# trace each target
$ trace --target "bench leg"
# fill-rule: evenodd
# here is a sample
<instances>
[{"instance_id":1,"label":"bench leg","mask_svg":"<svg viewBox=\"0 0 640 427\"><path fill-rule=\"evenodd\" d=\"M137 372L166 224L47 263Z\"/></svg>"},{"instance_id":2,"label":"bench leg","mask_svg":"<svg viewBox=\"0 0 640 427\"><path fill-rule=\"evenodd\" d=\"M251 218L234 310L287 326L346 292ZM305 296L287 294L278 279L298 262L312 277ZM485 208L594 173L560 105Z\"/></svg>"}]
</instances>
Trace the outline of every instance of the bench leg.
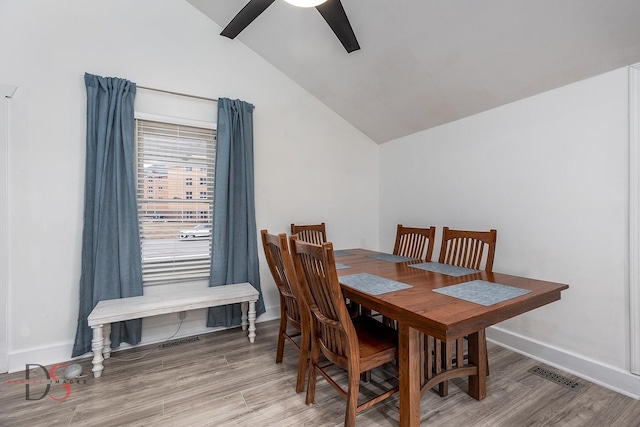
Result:
<instances>
[{"instance_id":1,"label":"bench leg","mask_svg":"<svg viewBox=\"0 0 640 427\"><path fill-rule=\"evenodd\" d=\"M103 325L103 333L104 343L102 352L103 354L104 359L108 359L110 358L111 348L111 342L110 338L111 330L111 325L110 323Z\"/></svg>"},{"instance_id":2,"label":"bench leg","mask_svg":"<svg viewBox=\"0 0 640 427\"><path fill-rule=\"evenodd\" d=\"M97 325L92 327L93 333L92 345L93 357L93 361L92 359L93 366L92 370L95 378L99 378L101 375L104 368L103 365L103 325Z\"/></svg>"},{"instance_id":3,"label":"bench leg","mask_svg":"<svg viewBox=\"0 0 640 427\"><path fill-rule=\"evenodd\" d=\"M248 302L241 302L241 324L242 330L246 330L248 325L248 318L247 314L248 308Z\"/></svg>"},{"instance_id":4,"label":"bench leg","mask_svg":"<svg viewBox=\"0 0 640 427\"><path fill-rule=\"evenodd\" d=\"M249 304L248 318L249 326L248 331L249 329L248 337L250 342L253 343L255 340L256 332L255 334L256 329L255 322L256 318L256 314L255 305L256 301L250 301Z\"/></svg>"}]
</instances>

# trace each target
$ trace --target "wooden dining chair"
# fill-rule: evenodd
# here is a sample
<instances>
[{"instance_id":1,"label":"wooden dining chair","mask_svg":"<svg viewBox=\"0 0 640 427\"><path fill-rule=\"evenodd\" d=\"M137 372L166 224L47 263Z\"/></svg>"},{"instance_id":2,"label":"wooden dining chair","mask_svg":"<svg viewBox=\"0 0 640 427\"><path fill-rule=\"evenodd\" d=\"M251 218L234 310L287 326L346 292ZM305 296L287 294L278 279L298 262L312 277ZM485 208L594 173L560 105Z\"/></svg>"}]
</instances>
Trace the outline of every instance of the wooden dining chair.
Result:
<instances>
[{"instance_id":1,"label":"wooden dining chair","mask_svg":"<svg viewBox=\"0 0 640 427\"><path fill-rule=\"evenodd\" d=\"M439 262L456 266L491 272L493 266L497 236L497 231L493 229L486 231L453 230L447 227L443 227L442 239L439 257ZM451 346L443 346L443 362L448 370L454 364L461 367L467 357L463 350L463 343L461 339L453 342ZM439 394L445 397L448 393L448 381L439 384ZM487 375L489 375L489 367L488 354L485 353Z\"/></svg>"},{"instance_id":2,"label":"wooden dining chair","mask_svg":"<svg viewBox=\"0 0 640 427\"><path fill-rule=\"evenodd\" d=\"M297 234L299 240L311 243L320 244L327 242L327 238L326 234L325 223L323 223L312 225L301 225L291 224L291 235Z\"/></svg>"},{"instance_id":3,"label":"wooden dining chair","mask_svg":"<svg viewBox=\"0 0 640 427\"><path fill-rule=\"evenodd\" d=\"M435 240L436 227L425 228L405 227L401 224L398 224L393 254L408 257L419 259L426 261L431 261Z\"/></svg>"},{"instance_id":4,"label":"wooden dining chair","mask_svg":"<svg viewBox=\"0 0 640 427\"><path fill-rule=\"evenodd\" d=\"M357 413L385 399L398 391L398 387L394 387L358 405L358 397L361 374L386 363L393 362L397 356L397 332L368 316L351 318L344 300L335 266L335 260L332 244L328 242L321 245L304 242L294 235L289 239L297 276L303 296L311 312L311 354L306 403L314 403L317 374L321 375L347 402L344 426L353 427ZM329 375L329 371L334 365L348 371L348 385L346 391ZM330 363L322 366L318 360L321 352Z\"/></svg>"},{"instance_id":5,"label":"wooden dining chair","mask_svg":"<svg viewBox=\"0 0 640 427\"><path fill-rule=\"evenodd\" d=\"M296 384L296 393L304 390L305 376L310 344L310 315L299 290L299 284L295 274L293 263L289 249L287 237L285 233L277 235L270 234L265 230L261 230L262 243L268 265L279 292L280 302L280 321L276 357L276 363L281 363L283 359L284 342L288 341L298 352L298 364ZM293 327L297 332L290 334L286 331L288 326ZM299 344L292 338L300 336Z\"/></svg>"},{"instance_id":6,"label":"wooden dining chair","mask_svg":"<svg viewBox=\"0 0 640 427\"><path fill-rule=\"evenodd\" d=\"M325 222L313 225L301 225L291 224L291 235L297 235L299 240L320 245L327 241ZM352 302L348 302L348 308L352 316L353 317L360 314L362 309L359 305Z\"/></svg>"},{"instance_id":7,"label":"wooden dining chair","mask_svg":"<svg viewBox=\"0 0 640 427\"><path fill-rule=\"evenodd\" d=\"M488 231L477 231L453 230L443 226L442 240L438 262L473 269L482 269L488 272L492 271L494 259L497 233L495 229Z\"/></svg>"}]
</instances>

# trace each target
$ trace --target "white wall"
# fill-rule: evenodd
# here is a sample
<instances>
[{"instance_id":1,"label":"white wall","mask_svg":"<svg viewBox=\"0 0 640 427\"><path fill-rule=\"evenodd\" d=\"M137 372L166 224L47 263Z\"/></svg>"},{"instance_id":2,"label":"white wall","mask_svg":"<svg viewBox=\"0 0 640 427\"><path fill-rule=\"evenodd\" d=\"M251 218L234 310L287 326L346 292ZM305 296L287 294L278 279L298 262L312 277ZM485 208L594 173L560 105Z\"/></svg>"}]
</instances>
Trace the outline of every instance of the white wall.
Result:
<instances>
[{"instance_id":1,"label":"white wall","mask_svg":"<svg viewBox=\"0 0 640 427\"><path fill-rule=\"evenodd\" d=\"M327 222L329 238L339 247L377 247L378 216L377 179L378 146L347 123L242 44L219 36L220 28L183 0L58 0L3 0L0 5L0 80L21 87L13 99L9 166L10 199L9 204L9 284L10 290L9 371L24 369L24 363L48 364L70 358L78 310L84 172L86 99L83 72L126 78L142 85L211 97L239 98L254 104L257 226L275 232L288 231L290 222ZM144 320L143 342L153 342L170 336L177 329L177 315ZM269 317L277 316L277 292L262 258L262 284ZM190 314L179 336L204 330L204 311ZM161 292L167 289L156 288L144 292Z\"/></svg>"},{"instance_id":2,"label":"white wall","mask_svg":"<svg viewBox=\"0 0 640 427\"><path fill-rule=\"evenodd\" d=\"M621 69L385 144L380 149L380 246L390 246L394 236L394 224L416 225L485 230L497 228L498 236L494 271L570 284L560 301L502 323L488 335L508 345L559 366L633 395L640 395L640 377L630 377L628 287L628 70ZM439 253L440 231L434 253Z\"/></svg>"}]
</instances>

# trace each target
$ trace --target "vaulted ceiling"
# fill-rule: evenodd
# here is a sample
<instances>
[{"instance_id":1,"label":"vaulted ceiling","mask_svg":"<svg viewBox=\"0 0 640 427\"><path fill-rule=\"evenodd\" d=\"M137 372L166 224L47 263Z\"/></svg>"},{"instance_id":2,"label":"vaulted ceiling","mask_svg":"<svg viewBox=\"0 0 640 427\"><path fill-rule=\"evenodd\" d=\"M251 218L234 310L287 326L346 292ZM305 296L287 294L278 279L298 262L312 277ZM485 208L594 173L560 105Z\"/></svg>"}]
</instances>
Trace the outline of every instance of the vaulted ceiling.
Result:
<instances>
[{"instance_id":1,"label":"vaulted ceiling","mask_svg":"<svg viewBox=\"0 0 640 427\"><path fill-rule=\"evenodd\" d=\"M230 43L242 43L264 58L377 143L381 143L453 121L505 104L640 61L640 0L341 0L362 49L348 54L315 8L299 8L277 0ZM187 0L223 29L249 0Z\"/></svg>"}]
</instances>

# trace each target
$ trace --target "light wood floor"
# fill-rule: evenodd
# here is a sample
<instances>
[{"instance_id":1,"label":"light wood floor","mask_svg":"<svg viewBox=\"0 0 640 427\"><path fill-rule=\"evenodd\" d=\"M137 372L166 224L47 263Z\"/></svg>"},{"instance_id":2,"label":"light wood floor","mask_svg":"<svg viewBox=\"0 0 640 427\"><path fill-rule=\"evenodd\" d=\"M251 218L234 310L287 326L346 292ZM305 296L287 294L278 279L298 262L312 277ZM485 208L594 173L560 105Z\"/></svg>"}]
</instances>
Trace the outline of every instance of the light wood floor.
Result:
<instances>
[{"instance_id":1,"label":"light wood floor","mask_svg":"<svg viewBox=\"0 0 640 427\"><path fill-rule=\"evenodd\" d=\"M200 335L196 341L174 346L151 345L114 353L106 363L103 377L94 380L90 375L71 386L69 398L58 403L47 395L40 400L25 400L24 372L0 375L0 426L286 426L341 426L344 418L344 402L324 380L319 378L315 405L306 406L303 395L294 392L296 358L291 346L286 345L284 363L275 365L277 322L259 322L256 343L250 345L239 329ZM449 396L442 398L430 391L422 397L421 416L423 426L608 426L640 426L640 402L544 365L490 343L489 351L491 375L488 379L488 398L477 402L466 394L466 381L451 381ZM398 394L356 416L358 426L396 426L398 421ZM582 384L576 392L526 371L536 365L563 375ZM363 393L397 381L392 369L374 371L371 382L362 384ZM60 398L65 396L64 386L52 384L49 395ZM31 398L43 395L44 385L31 385ZM44 375L36 366L29 377L45 379ZM80 361L86 373L90 373L91 361L87 359ZM63 368L55 371L61 375Z\"/></svg>"}]
</instances>

